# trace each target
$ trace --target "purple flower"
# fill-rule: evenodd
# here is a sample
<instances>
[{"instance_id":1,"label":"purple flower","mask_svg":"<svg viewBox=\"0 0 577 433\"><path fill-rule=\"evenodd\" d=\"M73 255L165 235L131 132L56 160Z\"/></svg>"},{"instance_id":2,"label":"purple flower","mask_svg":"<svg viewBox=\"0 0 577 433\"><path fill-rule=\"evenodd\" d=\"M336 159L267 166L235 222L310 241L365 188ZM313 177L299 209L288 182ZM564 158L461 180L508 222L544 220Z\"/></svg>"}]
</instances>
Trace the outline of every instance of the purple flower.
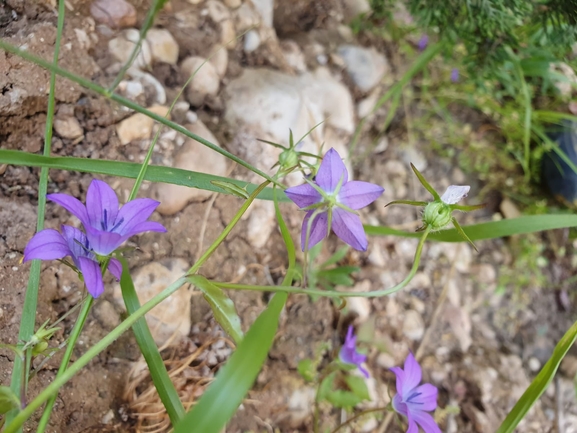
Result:
<instances>
[{"instance_id":1,"label":"purple flower","mask_svg":"<svg viewBox=\"0 0 577 433\"><path fill-rule=\"evenodd\" d=\"M127 203L120 209L116 194L105 182L98 180L93 180L88 189L85 206L77 198L64 194L48 194L47 198L65 208L79 219L84 226L87 238L93 252L99 255L108 255L115 250L131 236L148 231L167 232L160 222L147 221L158 205L157 201L146 198L135 199Z\"/></svg>"},{"instance_id":2,"label":"purple flower","mask_svg":"<svg viewBox=\"0 0 577 433\"><path fill-rule=\"evenodd\" d=\"M314 182L308 180L305 184L289 188L285 190L286 195L303 210L307 211L302 225L301 240L302 249L311 248L322 240L329 232L331 228L339 238L355 249L365 251L368 247L368 242L360 218L355 211L368 205L377 199L385 189L377 185L360 181L348 181L348 172L337 151L331 148L325 155L321 163ZM310 217L313 218L307 243L307 235Z\"/></svg>"},{"instance_id":3,"label":"purple flower","mask_svg":"<svg viewBox=\"0 0 577 433\"><path fill-rule=\"evenodd\" d=\"M353 326L349 326L345 342L341 349L339 353L339 359L344 363L353 364L357 366L364 376L368 378L369 374L367 370L362 367L362 365L366 360L367 356L363 354L357 352L356 347L356 341L357 337L354 334Z\"/></svg>"},{"instance_id":4,"label":"purple flower","mask_svg":"<svg viewBox=\"0 0 577 433\"><path fill-rule=\"evenodd\" d=\"M425 50L428 44L429 40L429 39L428 35L424 34L425 35L422 35L417 44L418 50L421 51Z\"/></svg>"},{"instance_id":5,"label":"purple flower","mask_svg":"<svg viewBox=\"0 0 577 433\"><path fill-rule=\"evenodd\" d=\"M77 269L81 272L88 292L95 298L101 295L104 290L101 267L95 255L91 250L91 246L85 234L78 229L70 226L62 225L62 233L52 229L46 229L36 233L26 246L24 252L24 262L34 259L47 260L61 259L67 256L71 257ZM111 258L107 269L119 280L122 272L122 267L118 260Z\"/></svg>"},{"instance_id":6,"label":"purple flower","mask_svg":"<svg viewBox=\"0 0 577 433\"><path fill-rule=\"evenodd\" d=\"M420 366L410 352L404 364L404 370L399 367L390 368L396 374L396 383L397 393L394 397L392 403L394 410L408 419L408 428L407 433L419 433L419 425L425 433L442 433L431 414L426 411L434 411L437 406L437 388L431 384L425 384L418 386L422 378L422 374Z\"/></svg>"},{"instance_id":7,"label":"purple flower","mask_svg":"<svg viewBox=\"0 0 577 433\"><path fill-rule=\"evenodd\" d=\"M459 71L457 68L453 68L451 71L450 78L453 83L457 83L459 80Z\"/></svg>"}]
</instances>

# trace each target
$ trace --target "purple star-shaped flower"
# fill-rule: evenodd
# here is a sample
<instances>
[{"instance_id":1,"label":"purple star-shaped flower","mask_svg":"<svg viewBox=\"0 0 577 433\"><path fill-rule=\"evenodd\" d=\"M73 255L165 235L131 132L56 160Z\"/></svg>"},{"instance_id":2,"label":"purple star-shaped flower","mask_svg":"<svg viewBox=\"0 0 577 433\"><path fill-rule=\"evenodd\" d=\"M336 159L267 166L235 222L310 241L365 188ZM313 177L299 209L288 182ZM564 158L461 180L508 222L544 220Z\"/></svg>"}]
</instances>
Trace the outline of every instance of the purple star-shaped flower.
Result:
<instances>
[{"instance_id":1,"label":"purple star-shaped flower","mask_svg":"<svg viewBox=\"0 0 577 433\"><path fill-rule=\"evenodd\" d=\"M353 326L349 326L345 342L341 349L339 353L339 358L342 362L356 365L363 375L368 378L369 374L367 370L362 367L362 364L367 360L367 356L356 351L356 341L357 337L354 335L354 331Z\"/></svg>"},{"instance_id":2,"label":"purple star-shaped flower","mask_svg":"<svg viewBox=\"0 0 577 433\"><path fill-rule=\"evenodd\" d=\"M86 231L86 235L93 252L99 255L108 255L115 250L131 236L148 231L166 232L164 226L158 222L147 221L158 205L157 201L146 198L141 198L130 201L120 208L117 197L113 189L104 182L99 180L93 180L88 189L85 206L77 198L64 194L47 194L48 199L62 206L78 218L82 223Z\"/></svg>"},{"instance_id":3,"label":"purple star-shaped flower","mask_svg":"<svg viewBox=\"0 0 577 433\"><path fill-rule=\"evenodd\" d=\"M325 155L321 163L314 182L310 181L302 185L285 189L286 195L303 210L307 211L302 225L301 240L302 249L311 248L322 240L329 233L330 227L340 239L357 250L366 251L368 244L367 239L359 216L354 211L365 207L377 199L385 189L377 185L360 181L348 181L348 172L337 151L331 148ZM311 226L307 245L307 235L309 224L309 219L314 216Z\"/></svg>"},{"instance_id":4,"label":"purple star-shaped flower","mask_svg":"<svg viewBox=\"0 0 577 433\"><path fill-rule=\"evenodd\" d=\"M26 246L24 252L24 262L34 259L47 260L52 260L61 259L67 256L71 256L77 269L81 272L88 292L95 298L101 295L104 290L101 267L95 255L91 251L91 247L85 234L78 229L70 226L62 225L62 233L52 229L46 229L36 233ZM118 260L111 258L108 265L108 269L119 281L122 271L122 266Z\"/></svg>"},{"instance_id":5,"label":"purple star-shaped flower","mask_svg":"<svg viewBox=\"0 0 577 433\"><path fill-rule=\"evenodd\" d=\"M434 411L437 406L437 388L431 384L425 384L418 386L422 378L422 372L420 366L410 352L404 364L404 370L399 367L394 367L390 369L396 374L396 383L397 393L394 397L392 403L394 410L408 419L408 428L407 433L419 433L419 425L425 433L442 433L434 419L427 411Z\"/></svg>"}]
</instances>

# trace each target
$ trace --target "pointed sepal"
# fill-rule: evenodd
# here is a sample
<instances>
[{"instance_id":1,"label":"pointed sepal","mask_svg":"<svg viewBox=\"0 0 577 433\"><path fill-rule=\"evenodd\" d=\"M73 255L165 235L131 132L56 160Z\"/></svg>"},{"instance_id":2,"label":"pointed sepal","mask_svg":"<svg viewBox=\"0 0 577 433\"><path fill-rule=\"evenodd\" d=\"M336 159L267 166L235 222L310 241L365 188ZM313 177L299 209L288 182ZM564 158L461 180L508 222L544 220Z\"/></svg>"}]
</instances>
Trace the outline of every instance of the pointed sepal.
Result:
<instances>
[{"instance_id":1,"label":"pointed sepal","mask_svg":"<svg viewBox=\"0 0 577 433\"><path fill-rule=\"evenodd\" d=\"M453 204L455 205L450 205L451 209L452 210L456 210L466 212L468 212L481 209L487 206L485 205L487 204L469 205L459 205Z\"/></svg>"},{"instance_id":2,"label":"pointed sepal","mask_svg":"<svg viewBox=\"0 0 577 433\"><path fill-rule=\"evenodd\" d=\"M440 200L440 196L425 179L418 169L411 163L411 167L417 177L422 185L431 193L435 201Z\"/></svg>"},{"instance_id":3,"label":"pointed sepal","mask_svg":"<svg viewBox=\"0 0 577 433\"><path fill-rule=\"evenodd\" d=\"M452 221L454 226L457 231L462 238L463 238L474 248L477 253L479 251L473 242L467 235L464 231L463 229L457 221L453 216Z\"/></svg>"},{"instance_id":4,"label":"pointed sepal","mask_svg":"<svg viewBox=\"0 0 577 433\"><path fill-rule=\"evenodd\" d=\"M420 201L402 200L395 200L385 205L385 207L387 207L391 205L395 205L400 204L416 206L425 206L429 203L427 202Z\"/></svg>"}]
</instances>

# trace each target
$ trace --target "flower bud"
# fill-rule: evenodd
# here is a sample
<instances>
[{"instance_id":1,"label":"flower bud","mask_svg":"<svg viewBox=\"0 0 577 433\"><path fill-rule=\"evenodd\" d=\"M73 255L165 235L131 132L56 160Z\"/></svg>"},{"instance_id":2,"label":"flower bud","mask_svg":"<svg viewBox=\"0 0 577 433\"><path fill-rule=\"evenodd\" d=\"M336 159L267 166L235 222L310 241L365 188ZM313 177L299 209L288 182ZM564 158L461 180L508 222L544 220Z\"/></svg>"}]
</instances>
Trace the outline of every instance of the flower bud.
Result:
<instances>
[{"instance_id":1,"label":"flower bud","mask_svg":"<svg viewBox=\"0 0 577 433\"><path fill-rule=\"evenodd\" d=\"M451 222L452 216L451 210L449 206L444 203L439 201L431 202L425 207L423 216L423 220L426 226L430 226L434 230L439 230L443 228Z\"/></svg>"},{"instance_id":2,"label":"flower bud","mask_svg":"<svg viewBox=\"0 0 577 433\"><path fill-rule=\"evenodd\" d=\"M294 166L297 165L298 161L298 157L297 152L292 148L291 148L284 150L279 156L279 163L282 168L286 169Z\"/></svg>"}]
</instances>

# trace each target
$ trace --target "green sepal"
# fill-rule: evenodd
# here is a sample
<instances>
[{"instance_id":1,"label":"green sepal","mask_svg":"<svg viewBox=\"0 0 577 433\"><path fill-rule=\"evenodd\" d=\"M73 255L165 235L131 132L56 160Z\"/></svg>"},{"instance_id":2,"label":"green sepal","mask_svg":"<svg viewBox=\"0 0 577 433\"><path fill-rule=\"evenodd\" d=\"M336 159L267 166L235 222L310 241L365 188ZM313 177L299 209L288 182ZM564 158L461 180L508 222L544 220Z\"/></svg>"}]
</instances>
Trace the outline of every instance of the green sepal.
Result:
<instances>
[{"instance_id":1,"label":"green sepal","mask_svg":"<svg viewBox=\"0 0 577 433\"><path fill-rule=\"evenodd\" d=\"M462 237L474 248L477 253L479 251L471 239L469 238L460 225L457 221L455 217L453 217L452 220L454 226L457 231L461 237Z\"/></svg>"},{"instance_id":2,"label":"green sepal","mask_svg":"<svg viewBox=\"0 0 577 433\"><path fill-rule=\"evenodd\" d=\"M440 196L425 179L416 167L411 163L411 167L414 172L418 178L420 182L433 196L435 201L440 200Z\"/></svg>"},{"instance_id":3,"label":"green sepal","mask_svg":"<svg viewBox=\"0 0 577 433\"><path fill-rule=\"evenodd\" d=\"M460 205L454 204L456 205L449 205L451 209L452 210L456 210L466 212L468 212L481 209L487 206L485 205L487 204L470 205L468 206L464 205Z\"/></svg>"},{"instance_id":4,"label":"green sepal","mask_svg":"<svg viewBox=\"0 0 577 433\"><path fill-rule=\"evenodd\" d=\"M425 206L429 203L427 202L421 201L401 200L395 200L385 205L385 207L387 207L391 205L402 204L416 206Z\"/></svg>"},{"instance_id":5,"label":"green sepal","mask_svg":"<svg viewBox=\"0 0 577 433\"><path fill-rule=\"evenodd\" d=\"M19 409L21 404L20 400L16 394L12 391L10 387L4 386L0 386L0 414L3 415L10 411L15 409Z\"/></svg>"},{"instance_id":6,"label":"green sepal","mask_svg":"<svg viewBox=\"0 0 577 433\"><path fill-rule=\"evenodd\" d=\"M244 199L248 199L250 195L245 189L238 186L232 183L224 181L218 181L212 180L211 183L216 186L233 195L237 196Z\"/></svg>"}]
</instances>

